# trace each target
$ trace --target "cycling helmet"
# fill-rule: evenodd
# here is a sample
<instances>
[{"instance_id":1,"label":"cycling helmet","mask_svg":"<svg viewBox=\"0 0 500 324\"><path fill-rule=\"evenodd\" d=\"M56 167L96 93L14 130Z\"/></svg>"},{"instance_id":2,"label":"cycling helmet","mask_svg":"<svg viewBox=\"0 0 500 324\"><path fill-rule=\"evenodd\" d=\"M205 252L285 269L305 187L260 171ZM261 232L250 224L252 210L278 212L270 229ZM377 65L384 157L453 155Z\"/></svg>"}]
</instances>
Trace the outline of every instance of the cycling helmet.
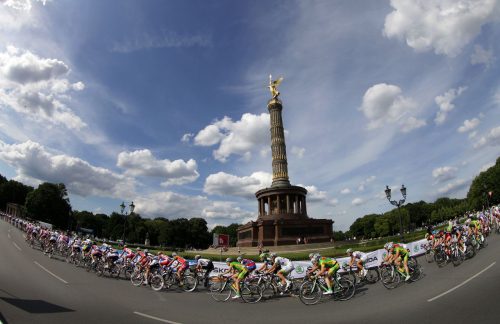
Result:
<instances>
[{"instance_id":1,"label":"cycling helmet","mask_svg":"<svg viewBox=\"0 0 500 324\"><path fill-rule=\"evenodd\" d=\"M238 262L240 262L244 259L240 256L238 256L237 259Z\"/></svg>"},{"instance_id":2,"label":"cycling helmet","mask_svg":"<svg viewBox=\"0 0 500 324\"><path fill-rule=\"evenodd\" d=\"M195 260L198 260L202 257L200 255L196 255L195 258Z\"/></svg>"},{"instance_id":3,"label":"cycling helmet","mask_svg":"<svg viewBox=\"0 0 500 324\"><path fill-rule=\"evenodd\" d=\"M277 254L275 253L271 253L270 256L272 258L276 258L277 256Z\"/></svg>"},{"instance_id":4,"label":"cycling helmet","mask_svg":"<svg viewBox=\"0 0 500 324\"><path fill-rule=\"evenodd\" d=\"M226 263L230 263L234 261L230 258L227 258L226 261Z\"/></svg>"},{"instance_id":5,"label":"cycling helmet","mask_svg":"<svg viewBox=\"0 0 500 324\"><path fill-rule=\"evenodd\" d=\"M350 248L346 250L347 255L348 254L350 254L354 251Z\"/></svg>"},{"instance_id":6,"label":"cycling helmet","mask_svg":"<svg viewBox=\"0 0 500 324\"><path fill-rule=\"evenodd\" d=\"M309 255L309 259L312 259L314 256L316 254L311 252Z\"/></svg>"},{"instance_id":7,"label":"cycling helmet","mask_svg":"<svg viewBox=\"0 0 500 324\"><path fill-rule=\"evenodd\" d=\"M139 247L136 248L137 251L141 251L141 248Z\"/></svg>"},{"instance_id":8,"label":"cycling helmet","mask_svg":"<svg viewBox=\"0 0 500 324\"><path fill-rule=\"evenodd\" d=\"M311 261L313 264L317 264L318 263L320 258L316 256L314 257L313 257Z\"/></svg>"},{"instance_id":9,"label":"cycling helmet","mask_svg":"<svg viewBox=\"0 0 500 324\"><path fill-rule=\"evenodd\" d=\"M146 253L149 253L149 251L150 250L146 249L145 248L144 253L148 254Z\"/></svg>"},{"instance_id":10,"label":"cycling helmet","mask_svg":"<svg viewBox=\"0 0 500 324\"><path fill-rule=\"evenodd\" d=\"M269 257L268 253L261 253L259 257L261 260L264 260Z\"/></svg>"},{"instance_id":11,"label":"cycling helmet","mask_svg":"<svg viewBox=\"0 0 500 324\"><path fill-rule=\"evenodd\" d=\"M390 250L393 248L394 248L394 244L392 242L388 242L390 243L387 243L387 248L385 249Z\"/></svg>"},{"instance_id":12,"label":"cycling helmet","mask_svg":"<svg viewBox=\"0 0 500 324\"><path fill-rule=\"evenodd\" d=\"M176 257L177 255L177 253L176 252L172 252L172 257Z\"/></svg>"}]
</instances>

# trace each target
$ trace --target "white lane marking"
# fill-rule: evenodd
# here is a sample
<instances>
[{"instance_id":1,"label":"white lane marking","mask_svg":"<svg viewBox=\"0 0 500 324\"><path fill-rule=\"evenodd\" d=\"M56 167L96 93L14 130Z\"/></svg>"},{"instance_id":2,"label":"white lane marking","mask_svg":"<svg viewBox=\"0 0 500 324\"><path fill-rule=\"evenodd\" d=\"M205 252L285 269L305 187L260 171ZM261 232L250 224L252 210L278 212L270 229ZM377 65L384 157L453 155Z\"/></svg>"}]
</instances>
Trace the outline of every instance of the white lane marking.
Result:
<instances>
[{"instance_id":1,"label":"white lane marking","mask_svg":"<svg viewBox=\"0 0 500 324\"><path fill-rule=\"evenodd\" d=\"M60 277L56 275L44 267L40 264L37 262L35 261L33 262L48 273L50 274L62 282L66 284L67 284L69 283Z\"/></svg>"},{"instance_id":2,"label":"white lane marking","mask_svg":"<svg viewBox=\"0 0 500 324\"><path fill-rule=\"evenodd\" d=\"M460 284L438 295L426 301L431 302L453 291L459 288L478 276L480 275L496 264L496 262L494 262L478 273L466 280Z\"/></svg>"},{"instance_id":3,"label":"white lane marking","mask_svg":"<svg viewBox=\"0 0 500 324\"><path fill-rule=\"evenodd\" d=\"M22 249L14 242L12 242L15 247L20 251L22 251Z\"/></svg>"},{"instance_id":4,"label":"white lane marking","mask_svg":"<svg viewBox=\"0 0 500 324\"><path fill-rule=\"evenodd\" d=\"M145 317L151 319L162 322L172 324L181 324L181 323L160 318L146 314L135 311L133 313L139 316Z\"/></svg>"},{"instance_id":5,"label":"white lane marking","mask_svg":"<svg viewBox=\"0 0 500 324\"><path fill-rule=\"evenodd\" d=\"M11 237L9 232L8 235L9 240Z\"/></svg>"}]
</instances>

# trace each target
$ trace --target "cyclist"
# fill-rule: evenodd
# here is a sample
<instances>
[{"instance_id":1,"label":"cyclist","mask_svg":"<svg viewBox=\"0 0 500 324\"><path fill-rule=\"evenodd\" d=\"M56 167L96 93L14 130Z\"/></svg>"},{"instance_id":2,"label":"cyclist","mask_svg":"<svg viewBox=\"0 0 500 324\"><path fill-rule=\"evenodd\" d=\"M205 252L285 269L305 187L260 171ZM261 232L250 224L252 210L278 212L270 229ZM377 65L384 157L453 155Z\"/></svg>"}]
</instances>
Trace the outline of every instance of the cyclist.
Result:
<instances>
[{"instance_id":1,"label":"cyclist","mask_svg":"<svg viewBox=\"0 0 500 324\"><path fill-rule=\"evenodd\" d=\"M334 275L336 275L337 271L339 270L340 266L336 259L324 257L314 256L312 259L313 266L307 274L311 274L318 270L319 270L318 274L315 276L319 276L323 275L325 277L325 281L327 285L328 290L322 294L327 295L333 294L332 286L332 279Z\"/></svg>"},{"instance_id":2,"label":"cyclist","mask_svg":"<svg viewBox=\"0 0 500 324\"><path fill-rule=\"evenodd\" d=\"M393 246L395 245L391 243L389 244L388 245L388 250L389 252L392 256L392 260L398 268L400 272L402 272L401 265L401 261L403 261L403 263L404 269L406 274L405 281L408 281L410 278L408 266L408 262L409 254L408 250L402 247L398 246Z\"/></svg>"},{"instance_id":3,"label":"cyclist","mask_svg":"<svg viewBox=\"0 0 500 324\"><path fill-rule=\"evenodd\" d=\"M266 272L268 268L270 268L272 265L272 261L268 252L264 252L259 255L260 260L264 263L262 265L258 270L257 268L257 272Z\"/></svg>"},{"instance_id":4,"label":"cyclist","mask_svg":"<svg viewBox=\"0 0 500 324\"><path fill-rule=\"evenodd\" d=\"M359 251L353 251L350 247L346 252L350 257L349 267L353 267L352 266L356 261L356 265L359 271L362 275L364 278L366 275L367 271L364 267L364 263L366 262L367 258L367 254L363 253Z\"/></svg>"},{"instance_id":5,"label":"cyclist","mask_svg":"<svg viewBox=\"0 0 500 324\"><path fill-rule=\"evenodd\" d=\"M238 256L237 259L237 261L244 265L247 269L249 273L250 273L256 269L256 263L252 260L243 258L242 256Z\"/></svg>"},{"instance_id":6,"label":"cyclist","mask_svg":"<svg viewBox=\"0 0 500 324\"><path fill-rule=\"evenodd\" d=\"M211 272L214 268L213 262L209 259L201 258L201 255L197 255L196 254L195 259L197 263L196 266L196 270L197 272L203 270L205 270L204 277L204 286L207 287L208 285L209 276Z\"/></svg>"},{"instance_id":7,"label":"cyclist","mask_svg":"<svg viewBox=\"0 0 500 324\"><path fill-rule=\"evenodd\" d=\"M176 276L177 275L179 282L181 286L183 285L182 281L182 277L185 271L189 268L189 264L187 260L186 260L180 256L175 252L173 252L172 255L172 262L177 261L178 263L177 268L176 266L177 272Z\"/></svg>"},{"instance_id":8,"label":"cyclist","mask_svg":"<svg viewBox=\"0 0 500 324\"><path fill-rule=\"evenodd\" d=\"M244 280L244 278L248 275L248 271L246 267L240 263L230 258L226 258L226 263L229 267L229 269L221 275L221 276L225 274L231 273L234 280L234 284L233 286L236 291L236 295L232 297L234 298L232 299L236 299L241 297L240 286L240 281Z\"/></svg>"},{"instance_id":9,"label":"cyclist","mask_svg":"<svg viewBox=\"0 0 500 324\"><path fill-rule=\"evenodd\" d=\"M281 281L281 285L286 287L285 289L289 288L292 282L285 277L290 274L293 271L294 267L292 262L288 259L283 257L279 257L276 253L272 253L271 258L273 262L273 264L269 270L267 270L267 273L271 273L275 271L275 270L279 265L280 269L281 270L278 270L277 274Z\"/></svg>"}]
</instances>

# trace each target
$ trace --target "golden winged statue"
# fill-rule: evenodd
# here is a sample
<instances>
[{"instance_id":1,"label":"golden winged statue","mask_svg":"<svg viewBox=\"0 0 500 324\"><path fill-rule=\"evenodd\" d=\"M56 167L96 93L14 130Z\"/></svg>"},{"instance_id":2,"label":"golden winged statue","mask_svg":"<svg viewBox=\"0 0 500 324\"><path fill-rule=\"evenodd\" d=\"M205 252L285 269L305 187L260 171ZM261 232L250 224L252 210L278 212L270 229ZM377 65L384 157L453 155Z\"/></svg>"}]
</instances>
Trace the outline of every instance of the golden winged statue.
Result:
<instances>
[{"instance_id":1,"label":"golden winged statue","mask_svg":"<svg viewBox=\"0 0 500 324\"><path fill-rule=\"evenodd\" d=\"M269 75L269 84L268 88L269 88L271 93L273 97L273 99L277 99L277 98L280 94L280 93L277 88L278 85L283 81L283 77L279 77L278 79L273 81L272 79L272 75Z\"/></svg>"}]
</instances>

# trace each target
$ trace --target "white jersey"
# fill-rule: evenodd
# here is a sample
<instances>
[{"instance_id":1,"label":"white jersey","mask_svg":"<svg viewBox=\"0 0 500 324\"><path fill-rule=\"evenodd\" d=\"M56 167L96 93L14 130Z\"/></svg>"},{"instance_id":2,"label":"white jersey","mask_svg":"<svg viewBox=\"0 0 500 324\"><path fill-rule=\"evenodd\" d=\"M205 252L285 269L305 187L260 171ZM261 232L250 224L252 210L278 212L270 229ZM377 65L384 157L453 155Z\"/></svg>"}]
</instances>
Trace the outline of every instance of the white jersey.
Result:
<instances>
[{"instance_id":1,"label":"white jersey","mask_svg":"<svg viewBox=\"0 0 500 324\"><path fill-rule=\"evenodd\" d=\"M200 258L199 260L198 258L197 264L198 266L203 267L208 266L208 265L210 261L209 259L204 259Z\"/></svg>"},{"instance_id":2,"label":"white jersey","mask_svg":"<svg viewBox=\"0 0 500 324\"><path fill-rule=\"evenodd\" d=\"M283 268L287 267L292 265L291 261L289 259L282 257L276 257L274 263L279 265Z\"/></svg>"},{"instance_id":3,"label":"white jersey","mask_svg":"<svg viewBox=\"0 0 500 324\"><path fill-rule=\"evenodd\" d=\"M355 251L352 253L352 257L355 259L364 260L366 260L366 255L367 257L366 253L364 253L359 251Z\"/></svg>"}]
</instances>

